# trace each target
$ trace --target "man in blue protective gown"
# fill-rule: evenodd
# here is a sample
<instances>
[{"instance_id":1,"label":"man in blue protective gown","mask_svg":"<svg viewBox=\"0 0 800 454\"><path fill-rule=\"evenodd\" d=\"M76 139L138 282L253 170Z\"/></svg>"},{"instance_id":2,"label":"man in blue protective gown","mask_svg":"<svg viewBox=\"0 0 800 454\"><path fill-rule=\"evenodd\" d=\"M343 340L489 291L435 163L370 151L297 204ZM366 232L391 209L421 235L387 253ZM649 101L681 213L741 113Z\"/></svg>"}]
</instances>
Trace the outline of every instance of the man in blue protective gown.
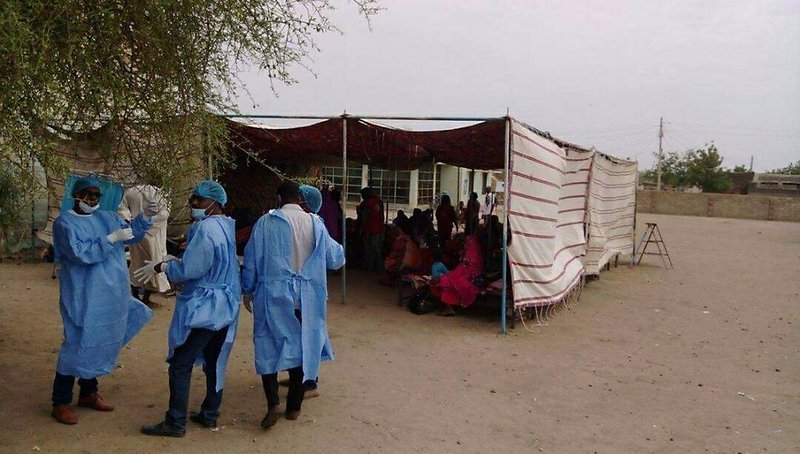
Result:
<instances>
[{"instance_id":1,"label":"man in blue protective gown","mask_svg":"<svg viewBox=\"0 0 800 454\"><path fill-rule=\"evenodd\" d=\"M160 272L164 272L170 281L183 287L178 296L169 331L169 407L163 422L149 426L143 426L141 430L145 435L183 437L185 433L191 375L195 362L202 362L206 380L206 396L198 412L191 415L191 420L205 427L216 427L222 399L225 371L235 337L241 299L239 263L236 252L234 220L222 214L222 208L228 200L223 187L216 182L205 180L196 185L189 200L194 221L187 234L187 247L181 259L169 257L164 262L148 264L136 271L135 276L142 281L147 281Z\"/></svg>"},{"instance_id":2,"label":"man in blue protective gown","mask_svg":"<svg viewBox=\"0 0 800 454\"><path fill-rule=\"evenodd\" d=\"M300 189L296 183L287 181L278 186L279 208L258 219L245 250L242 283L245 305L254 315L254 338L256 370L261 377L269 409L260 424L264 429L272 427L280 417L277 372L284 370L289 371L290 383L285 412L285 417L291 421L299 418L304 392L303 380L314 380L318 375L321 361L334 359L327 331L326 320L327 281L325 269L340 269L345 263L343 247L329 236L322 219L303 210Z\"/></svg>"},{"instance_id":3,"label":"man in blue protective gown","mask_svg":"<svg viewBox=\"0 0 800 454\"><path fill-rule=\"evenodd\" d=\"M60 308L64 329L64 338L59 354L52 394L53 416L58 422L65 424L77 424L77 415L71 406L75 376L80 386L78 405L101 411L111 411L115 408L99 395L97 377L108 374L114 369L121 350L151 318L153 312L131 295L124 246L140 241L152 224L153 207L149 207L128 225L114 211L98 210L101 196L99 181L89 177L77 179L70 193L75 202L73 208L60 214L53 224L54 257L61 263L59 278Z\"/></svg>"}]
</instances>

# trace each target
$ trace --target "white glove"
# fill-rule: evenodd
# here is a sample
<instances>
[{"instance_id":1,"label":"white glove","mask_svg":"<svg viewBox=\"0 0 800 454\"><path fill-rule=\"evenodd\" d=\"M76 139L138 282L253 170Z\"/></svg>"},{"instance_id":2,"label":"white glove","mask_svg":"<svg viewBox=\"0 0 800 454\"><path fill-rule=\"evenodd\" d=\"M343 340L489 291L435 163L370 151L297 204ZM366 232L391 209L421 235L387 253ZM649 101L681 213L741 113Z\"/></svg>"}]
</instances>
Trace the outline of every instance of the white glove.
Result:
<instances>
[{"instance_id":1,"label":"white glove","mask_svg":"<svg viewBox=\"0 0 800 454\"><path fill-rule=\"evenodd\" d=\"M138 282L143 284L150 281L156 274L155 267L162 262L154 261L144 261L145 265L142 267L134 271L134 277Z\"/></svg>"},{"instance_id":2,"label":"white glove","mask_svg":"<svg viewBox=\"0 0 800 454\"><path fill-rule=\"evenodd\" d=\"M111 233L106 237L108 241L113 243L123 241L127 241L133 239L134 235L133 236L132 228L123 228L115 231Z\"/></svg>"},{"instance_id":3,"label":"white glove","mask_svg":"<svg viewBox=\"0 0 800 454\"><path fill-rule=\"evenodd\" d=\"M154 216L159 213L159 206L157 202L151 202L144 208L143 213L145 216L150 217Z\"/></svg>"},{"instance_id":4,"label":"white glove","mask_svg":"<svg viewBox=\"0 0 800 454\"><path fill-rule=\"evenodd\" d=\"M173 261L178 261L180 260L178 257L168 254L164 256L162 260L162 263L165 263Z\"/></svg>"},{"instance_id":5,"label":"white glove","mask_svg":"<svg viewBox=\"0 0 800 454\"><path fill-rule=\"evenodd\" d=\"M243 294L243 303L245 308L248 312L252 313L252 311L253 295L249 295L245 294L244 296Z\"/></svg>"}]
</instances>

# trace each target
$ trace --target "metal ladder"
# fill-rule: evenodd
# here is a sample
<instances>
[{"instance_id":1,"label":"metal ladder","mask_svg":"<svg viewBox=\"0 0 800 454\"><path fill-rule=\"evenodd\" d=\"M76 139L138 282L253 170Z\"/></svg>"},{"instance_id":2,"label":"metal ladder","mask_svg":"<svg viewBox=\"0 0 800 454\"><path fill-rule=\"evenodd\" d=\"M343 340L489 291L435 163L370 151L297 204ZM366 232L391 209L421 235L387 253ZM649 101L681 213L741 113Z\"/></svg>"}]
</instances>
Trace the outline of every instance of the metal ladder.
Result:
<instances>
[{"instance_id":1,"label":"metal ladder","mask_svg":"<svg viewBox=\"0 0 800 454\"><path fill-rule=\"evenodd\" d=\"M639 244L636 249L636 254L640 255L635 265L639 265L644 255L656 255L660 256L664 265L665 269L672 269L674 268L665 243L658 227L656 223L646 223L646 229L640 240ZM646 252L647 246L650 244L655 244L658 249L658 252Z\"/></svg>"}]
</instances>

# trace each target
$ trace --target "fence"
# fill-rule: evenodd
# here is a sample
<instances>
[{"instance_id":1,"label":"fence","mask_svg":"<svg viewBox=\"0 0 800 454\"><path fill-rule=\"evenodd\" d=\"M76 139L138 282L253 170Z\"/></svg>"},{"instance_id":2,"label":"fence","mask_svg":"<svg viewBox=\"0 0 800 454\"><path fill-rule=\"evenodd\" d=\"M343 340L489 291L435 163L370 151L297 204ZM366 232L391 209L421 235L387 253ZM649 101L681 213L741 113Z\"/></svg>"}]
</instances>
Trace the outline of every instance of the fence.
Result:
<instances>
[{"instance_id":1,"label":"fence","mask_svg":"<svg viewBox=\"0 0 800 454\"><path fill-rule=\"evenodd\" d=\"M640 190L637 193L637 212L642 213L732 218L794 222L800 222L800 198L788 197L777 197L729 194L687 193L680 192Z\"/></svg>"}]
</instances>

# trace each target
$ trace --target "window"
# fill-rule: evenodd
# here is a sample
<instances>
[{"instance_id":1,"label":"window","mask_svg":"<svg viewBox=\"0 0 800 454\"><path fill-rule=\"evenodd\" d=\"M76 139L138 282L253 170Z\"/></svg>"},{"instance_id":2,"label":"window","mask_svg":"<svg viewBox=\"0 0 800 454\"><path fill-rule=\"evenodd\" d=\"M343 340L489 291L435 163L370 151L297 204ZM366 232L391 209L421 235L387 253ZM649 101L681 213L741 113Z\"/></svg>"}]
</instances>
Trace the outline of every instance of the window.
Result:
<instances>
[{"instance_id":1,"label":"window","mask_svg":"<svg viewBox=\"0 0 800 454\"><path fill-rule=\"evenodd\" d=\"M348 162L347 172L348 174L346 193L347 191L347 202L351 202L360 203L360 196L362 173L362 168L361 164L353 162ZM342 180L343 168L340 166L326 166L321 168L321 175L322 179L327 181L344 192L344 187Z\"/></svg>"},{"instance_id":2,"label":"window","mask_svg":"<svg viewBox=\"0 0 800 454\"><path fill-rule=\"evenodd\" d=\"M369 185L377 190L381 199L390 204L401 204L406 205L409 203L410 179L410 171L406 170L389 170L371 167L369 170Z\"/></svg>"},{"instance_id":3,"label":"window","mask_svg":"<svg viewBox=\"0 0 800 454\"><path fill-rule=\"evenodd\" d=\"M418 190L418 206L428 206L433 204L436 190L434 187L434 171L438 172L437 177L440 177L440 166L434 166L432 163L424 165L419 169Z\"/></svg>"}]
</instances>

